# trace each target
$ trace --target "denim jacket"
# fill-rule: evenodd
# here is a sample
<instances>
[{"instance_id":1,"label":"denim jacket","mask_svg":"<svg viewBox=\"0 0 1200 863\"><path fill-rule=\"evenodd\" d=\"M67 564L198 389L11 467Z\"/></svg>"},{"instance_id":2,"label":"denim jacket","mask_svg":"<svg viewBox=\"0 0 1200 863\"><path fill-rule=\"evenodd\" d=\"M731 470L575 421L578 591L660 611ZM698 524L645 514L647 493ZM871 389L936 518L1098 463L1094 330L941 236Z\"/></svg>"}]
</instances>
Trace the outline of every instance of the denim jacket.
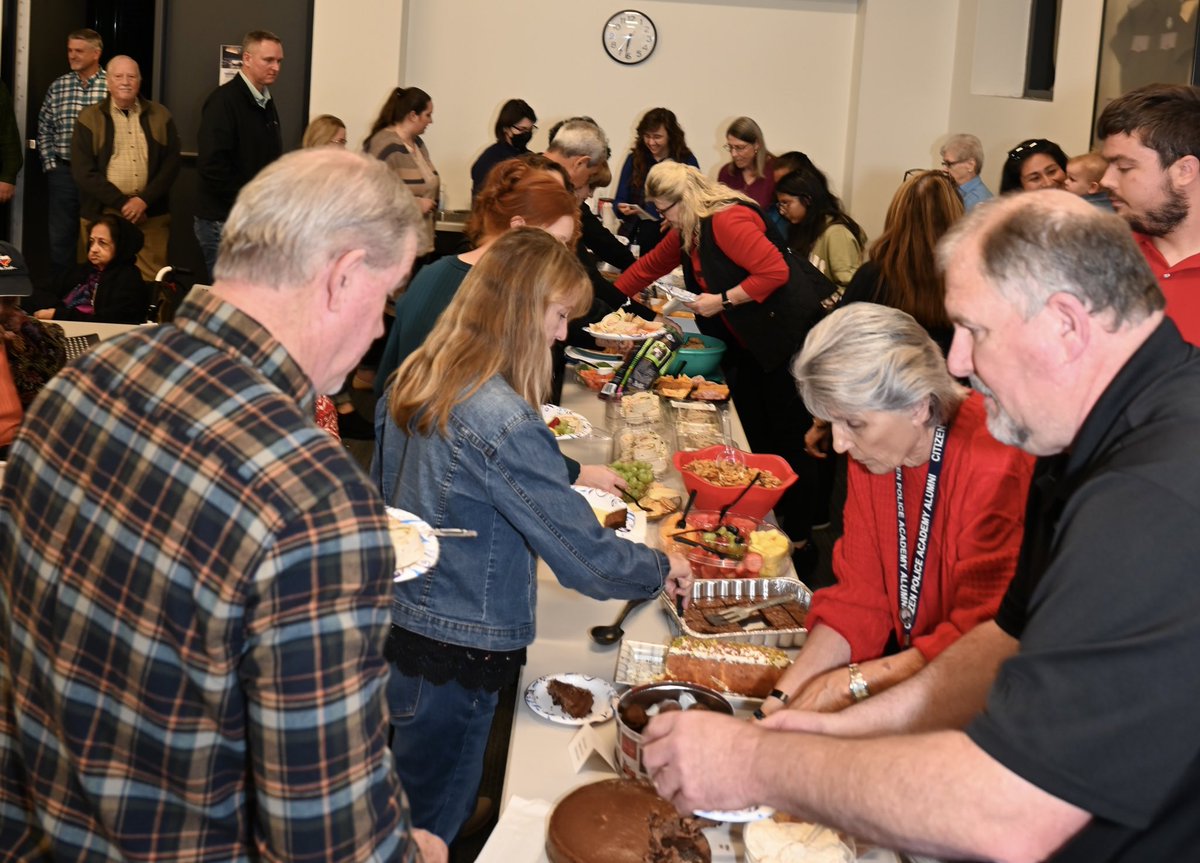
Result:
<instances>
[{"instance_id":1,"label":"denim jacket","mask_svg":"<svg viewBox=\"0 0 1200 863\"><path fill-rule=\"evenodd\" d=\"M589 504L569 486L565 464L552 434L539 415L498 375L453 410L445 438L436 430L429 436L403 432L388 415L386 393L376 408L376 447L370 474L388 504L413 512L435 527L469 528L478 531L478 538L443 540L437 565L420 578L395 585L392 618L395 625L432 639L479 649L505 651L522 648L534 640L538 557L545 560L561 584L598 599L649 597L660 591L670 566L665 555L646 546L630 542L601 527Z\"/></svg>"}]
</instances>

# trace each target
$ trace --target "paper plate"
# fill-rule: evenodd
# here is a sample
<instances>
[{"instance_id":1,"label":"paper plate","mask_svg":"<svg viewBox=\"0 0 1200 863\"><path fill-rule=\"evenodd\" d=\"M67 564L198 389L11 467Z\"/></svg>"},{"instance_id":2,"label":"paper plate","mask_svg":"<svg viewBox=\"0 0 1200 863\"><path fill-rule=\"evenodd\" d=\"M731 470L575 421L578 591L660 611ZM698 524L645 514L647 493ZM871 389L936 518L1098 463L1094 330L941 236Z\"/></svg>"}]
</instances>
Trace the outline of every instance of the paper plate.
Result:
<instances>
[{"instance_id":1,"label":"paper plate","mask_svg":"<svg viewBox=\"0 0 1200 863\"><path fill-rule=\"evenodd\" d=\"M439 556L439 542L430 525L412 513L393 507L386 507L387 515L401 524L415 527L421 542L421 556L416 562L398 562L393 577L394 582L404 582L421 576L435 565Z\"/></svg>"},{"instance_id":2,"label":"paper plate","mask_svg":"<svg viewBox=\"0 0 1200 863\"><path fill-rule=\"evenodd\" d=\"M590 327L584 327L583 331L599 340L617 342L641 342L653 337L659 336L665 333L665 327L661 327L656 330L648 331L634 335L626 335L607 333L594 330Z\"/></svg>"},{"instance_id":3,"label":"paper plate","mask_svg":"<svg viewBox=\"0 0 1200 863\"><path fill-rule=\"evenodd\" d=\"M535 714L554 722L567 725L580 725L605 721L613 717L615 692L611 684L604 679L580 673L556 673L541 677L530 684L525 691L525 703ZM583 717L572 717L566 714L560 706L554 704L548 690L550 681L555 680L588 690L593 694L593 705L591 713Z\"/></svg>"},{"instance_id":4,"label":"paper plate","mask_svg":"<svg viewBox=\"0 0 1200 863\"><path fill-rule=\"evenodd\" d=\"M551 404L543 404L541 410L543 419L547 424L556 417L568 418L574 422L576 430L569 434L554 434L557 440L571 440L591 436L592 428L590 421L577 412Z\"/></svg>"},{"instance_id":5,"label":"paper plate","mask_svg":"<svg viewBox=\"0 0 1200 863\"><path fill-rule=\"evenodd\" d=\"M616 369L625 361L622 356L574 346L567 346L564 350L565 357L598 366L606 366Z\"/></svg>"},{"instance_id":6,"label":"paper plate","mask_svg":"<svg viewBox=\"0 0 1200 863\"><path fill-rule=\"evenodd\" d=\"M591 503L603 510L610 510L625 506L627 512L625 526L614 531L617 536L636 542L645 543L647 534L647 522L645 513L634 505L623 501L615 495L595 488L576 485L571 487Z\"/></svg>"}]
</instances>

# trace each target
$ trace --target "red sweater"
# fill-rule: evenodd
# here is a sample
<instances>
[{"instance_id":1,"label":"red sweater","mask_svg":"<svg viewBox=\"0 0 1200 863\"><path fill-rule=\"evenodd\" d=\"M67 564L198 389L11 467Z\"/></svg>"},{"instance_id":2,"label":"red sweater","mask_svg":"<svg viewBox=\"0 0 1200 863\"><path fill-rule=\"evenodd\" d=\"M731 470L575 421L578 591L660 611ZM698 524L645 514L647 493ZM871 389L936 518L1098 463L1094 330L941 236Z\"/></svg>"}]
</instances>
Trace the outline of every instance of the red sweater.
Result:
<instances>
[{"instance_id":1,"label":"red sweater","mask_svg":"<svg viewBox=\"0 0 1200 863\"><path fill-rule=\"evenodd\" d=\"M977 624L992 618L1014 572L1023 530L1024 509L1034 458L998 442L988 433L982 396L973 392L961 407L948 434L912 645L929 661ZM810 628L818 622L835 630L849 642L853 662L880 658L892 632L902 644L903 629L899 619L897 517L894 474L874 475L850 458L844 535L835 545L833 567L839 584L814 592L808 620ZM928 464L903 470L910 555L915 547Z\"/></svg>"},{"instance_id":2,"label":"red sweater","mask_svg":"<svg viewBox=\"0 0 1200 863\"><path fill-rule=\"evenodd\" d=\"M766 227L761 217L751 208L734 205L712 216L713 237L724 255L749 274L739 285L755 300L761 302L789 280L789 268L781 253L765 234ZM668 232L652 250L643 256L614 283L626 296L634 296L657 279L669 273L680 264L682 252L680 231L674 230ZM702 272L697 248L693 248L690 258L701 290L709 291Z\"/></svg>"}]
</instances>

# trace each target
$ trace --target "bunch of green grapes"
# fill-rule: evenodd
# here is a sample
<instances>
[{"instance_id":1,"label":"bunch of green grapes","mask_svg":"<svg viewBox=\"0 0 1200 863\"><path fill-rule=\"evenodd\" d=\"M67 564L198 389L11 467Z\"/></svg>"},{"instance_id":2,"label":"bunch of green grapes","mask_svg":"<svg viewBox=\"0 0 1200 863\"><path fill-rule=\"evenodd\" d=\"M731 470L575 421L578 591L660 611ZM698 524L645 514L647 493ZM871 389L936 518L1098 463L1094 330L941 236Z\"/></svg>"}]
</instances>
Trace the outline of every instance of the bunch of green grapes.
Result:
<instances>
[{"instance_id":1,"label":"bunch of green grapes","mask_svg":"<svg viewBox=\"0 0 1200 863\"><path fill-rule=\"evenodd\" d=\"M609 466L627 482L627 495L634 500L640 499L645 493L647 488L653 481L654 477L651 465L643 461L615 461Z\"/></svg>"}]
</instances>

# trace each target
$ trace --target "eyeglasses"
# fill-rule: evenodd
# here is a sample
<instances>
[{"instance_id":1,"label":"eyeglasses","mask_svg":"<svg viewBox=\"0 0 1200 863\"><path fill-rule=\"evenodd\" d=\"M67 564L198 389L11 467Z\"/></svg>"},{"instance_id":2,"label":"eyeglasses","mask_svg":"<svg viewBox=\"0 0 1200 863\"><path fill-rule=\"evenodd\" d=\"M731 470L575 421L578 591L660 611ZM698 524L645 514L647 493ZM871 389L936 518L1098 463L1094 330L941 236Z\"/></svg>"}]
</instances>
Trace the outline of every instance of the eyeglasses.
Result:
<instances>
[{"instance_id":1,"label":"eyeglasses","mask_svg":"<svg viewBox=\"0 0 1200 863\"><path fill-rule=\"evenodd\" d=\"M679 200L678 200L668 205L658 207L659 214L664 216L672 209L679 205Z\"/></svg>"},{"instance_id":2,"label":"eyeglasses","mask_svg":"<svg viewBox=\"0 0 1200 863\"><path fill-rule=\"evenodd\" d=\"M535 132L539 127L535 124L528 127L525 127L514 125L507 127L512 131L516 133L530 133Z\"/></svg>"},{"instance_id":3,"label":"eyeglasses","mask_svg":"<svg viewBox=\"0 0 1200 863\"><path fill-rule=\"evenodd\" d=\"M947 170L951 169L958 164L962 164L969 160L965 159L959 160L949 160L943 159L941 162L942 167Z\"/></svg>"},{"instance_id":4,"label":"eyeglasses","mask_svg":"<svg viewBox=\"0 0 1200 863\"><path fill-rule=\"evenodd\" d=\"M332 139L330 142L333 145L346 146L348 142L346 137Z\"/></svg>"},{"instance_id":5,"label":"eyeglasses","mask_svg":"<svg viewBox=\"0 0 1200 863\"><path fill-rule=\"evenodd\" d=\"M903 180L907 181L911 178L923 173L927 170L923 168L913 168L906 171L903 176Z\"/></svg>"},{"instance_id":6,"label":"eyeglasses","mask_svg":"<svg viewBox=\"0 0 1200 863\"><path fill-rule=\"evenodd\" d=\"M723 149L733 154L740 154L752 149L756 145L750 144L741 144L733 145L725 144Z\"/></svg>"}]
</instances>

